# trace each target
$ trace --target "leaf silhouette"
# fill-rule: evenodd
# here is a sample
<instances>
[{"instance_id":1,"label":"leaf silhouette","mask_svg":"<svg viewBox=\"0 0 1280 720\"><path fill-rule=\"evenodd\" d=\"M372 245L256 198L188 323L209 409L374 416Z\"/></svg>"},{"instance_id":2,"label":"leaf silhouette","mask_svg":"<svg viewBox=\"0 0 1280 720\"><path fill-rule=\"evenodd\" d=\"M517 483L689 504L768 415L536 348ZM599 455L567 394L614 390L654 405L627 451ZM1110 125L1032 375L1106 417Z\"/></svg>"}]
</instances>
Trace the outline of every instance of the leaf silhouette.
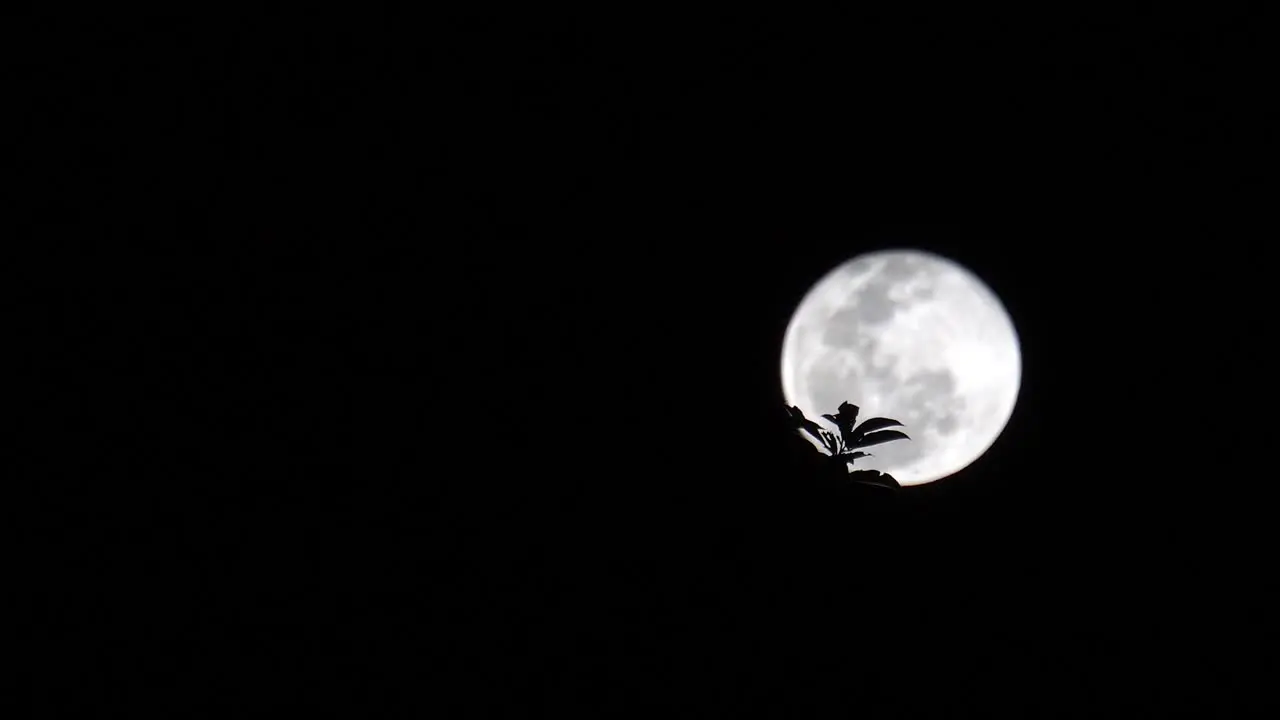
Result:
<instances>
[{"instance_id":1,"label":"leaf silhouette","mask_svg":"<svg viewBox=\"0 0 1280 720\"><path fill-rule=\"evenodd\" d=\"M829 431L821 430L821 440L831 455L835 456L835 455L839 454L841 448L839 440Z\"/></svg>"},{"instance_id":2,"label":"leaf silhouette","mask_svg":"<svg viewBox=\"0 0 1280 720\"><path fill-rule=\"evenodd\" d=\"M894 430L881 430L883 431L874 432L867 434L858 439L854 447L867 447L895 440L904 439L910 439L909 436L902 432Z\"/></svg>"},{"instance_id":3,"label":"leaf silhouette","mask_svg":"<svg viewBox=\"0 0 1280 720\"><path fill-rule=\"evenodd\" d=\"M802 410L795 406L788 406L785 408L789 422L793 428L798 429L805 423L810 422L804 415Z\"/></svg>"},{"instance_id":4,"label":"leaf silhouette","mask_svg":"<svg viewBox=\"0 0 1280 720\"><path fill-rule=\"evenodd\" d=\"M825 450L832 467L839 467L845 470L854 465L856 460L865 457L870 457L871 453L856 451L857 448L867 447L896 440L911 438L903 432L886 428L902 426L901 422L890 418L878 417L868 419L860 425L856 425L860 407L843 401L835 414L823 414L821 418L836 426L838 432L833 432L808 419L797 406L786 406L790 427L817 440L819 452ZM890 477L889 482L894 488L899 485ZM876 472L856 470L852 473Z\"/></svg>"},{"instance_id":5,"label":"leaf silhouette","mask_svg":"<svg viewBox=\"0 0 1280 720\"><path fill-rule=\"evenodd\" d=\"M852 432L852 440L848 442L851 447L857 447L857 442L863 437L869 433L891 427L903 426L901 422L890 418L876 417L865 421Z\"/></svg>"},{"instance_id":6,"label":"leaf silhouette","mask_svg":"<svg viewBox=\"0 0 1280 720\"><path fill-rule=\"evenodd\" d=\"M854 429L860 408L847 402L842 402L836 415L826 414L821 416L836 425L839 430L841 439L846 446L851 447L854 437Z\"/></svg>"},{"instance_id":7,"label":"leaf silhouette","mask_svg":"<svg viewBox=\"0 0 1280 720\"><path fill-rule=\"evenodd\" d=\"M802 411L797 406L789 406L787 410L790 422L793 429L806 432L825 444L825 440L822 438L821 433L826 432L816 422L805 417Z\"/></svg>"},{"instance_id":8,"label":"leaf silhouette","mask_svg":"<svg viewBox=\"0 0 1280 720\"><path fill-rule=\"evenodd\" d=\"M850 473L849 476L852 481L859 484L890 489L897 489L902 487L891 475L874 470L858 470Z\"/></svg>"}]
</instances>

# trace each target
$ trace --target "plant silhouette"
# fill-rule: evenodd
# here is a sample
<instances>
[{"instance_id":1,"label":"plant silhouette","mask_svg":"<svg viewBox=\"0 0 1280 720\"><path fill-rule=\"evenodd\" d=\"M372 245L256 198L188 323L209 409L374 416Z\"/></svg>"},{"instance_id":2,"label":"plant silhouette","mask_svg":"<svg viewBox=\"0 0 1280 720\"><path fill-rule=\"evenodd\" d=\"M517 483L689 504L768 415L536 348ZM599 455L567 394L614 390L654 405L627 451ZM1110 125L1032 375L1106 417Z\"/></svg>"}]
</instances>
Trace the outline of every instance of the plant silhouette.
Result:
<instances>
[{"instance_id":1,"label":"plant silhouette","mask_svg":"<svg viewBox=\"0 0 1280 720\"><path fill-rule=\"evenodd\" d=\"M873 455L860 449L896 440L911 439L903 432L887 428L904 426L900 421L882 417L869 418L858 425L859 407L844 401L839 407L836 414L825 414L821 416L837 428L835 432L827 429L805 416L797 406L787 407L791 428L795 431L808 434L818 441L831 459L843 465L853 466L858 459ZM872 470L856 470L849 473L854 481L888 487L901 487L892 476Z\"/></svg>"}]
</instances>

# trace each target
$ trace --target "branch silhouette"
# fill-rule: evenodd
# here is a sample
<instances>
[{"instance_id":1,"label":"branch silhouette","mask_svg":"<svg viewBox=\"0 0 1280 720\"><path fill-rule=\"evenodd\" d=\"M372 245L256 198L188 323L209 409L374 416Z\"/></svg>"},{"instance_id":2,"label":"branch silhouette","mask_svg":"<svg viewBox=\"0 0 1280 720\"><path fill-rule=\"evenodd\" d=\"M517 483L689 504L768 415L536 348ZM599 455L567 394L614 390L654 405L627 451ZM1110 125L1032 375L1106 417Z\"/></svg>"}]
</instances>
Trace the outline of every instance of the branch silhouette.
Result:
<instances>
[{"instance_id":1,"label":"branch silhouette","mask_svg":"<svg viewBox=\"0 0 1280 720\"><path fill-rule=\"evenodd\" d=\"M822 414L822 418L836 427L835 432L822 427L816 422L806 417L797 406L786 407L791 429L797 432L806 433L818 441L828 457L848 467L854 466L856 460L873 455L860 449L896 440L911 439L905 432L887 428L902 427L902 423L893 419L881 417L870 418L858 424L859 407L846 401L841 404L835 414ZM896 488L901 486L891 475L872 470L855 470L849 473L854 482Z\"/></svg>"}]
</instances>

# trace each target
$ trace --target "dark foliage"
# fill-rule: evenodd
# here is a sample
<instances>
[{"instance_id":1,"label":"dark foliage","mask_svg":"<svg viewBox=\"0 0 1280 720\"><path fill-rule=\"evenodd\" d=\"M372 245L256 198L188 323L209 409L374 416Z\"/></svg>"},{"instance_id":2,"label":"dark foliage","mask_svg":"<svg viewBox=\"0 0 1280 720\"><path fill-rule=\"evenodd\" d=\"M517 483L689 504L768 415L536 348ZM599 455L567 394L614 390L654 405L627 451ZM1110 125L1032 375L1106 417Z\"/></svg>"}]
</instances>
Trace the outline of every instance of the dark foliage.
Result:
<instances>
[{"instance_id":1,"label":"dark foliage","mask_svg":"<svg viewBox=\"0 0 1280 720\"><path fill-rule=\"evenodd\" d=\"M807 418L797 406L791 406L787 408L791 429L797 432L806 433L816 439L826 451L828 457L844 466L852 466L858 459L873 455L859 449L901 439L911 439L902 431L887 429L902 426L901 422L888 418L880 417L870 418L858 424L859 407L845 401L839 407L836 414L825 414L821 416L837 428L835 432L824 428L814 421ZM849 474L853 482L882 487L900 487L891 475L872 470L857 470Z\"/></svg>"}]
</instances>

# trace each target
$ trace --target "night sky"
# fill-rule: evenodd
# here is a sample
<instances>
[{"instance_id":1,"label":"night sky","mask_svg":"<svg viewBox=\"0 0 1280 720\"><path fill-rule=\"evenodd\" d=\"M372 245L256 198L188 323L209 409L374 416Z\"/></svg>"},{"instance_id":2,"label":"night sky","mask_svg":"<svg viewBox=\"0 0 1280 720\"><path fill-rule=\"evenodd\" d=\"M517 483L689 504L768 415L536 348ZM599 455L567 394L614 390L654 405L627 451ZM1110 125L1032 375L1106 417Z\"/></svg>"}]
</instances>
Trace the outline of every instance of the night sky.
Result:
<instances>
[{"instance_id":1,"label":"night sky","mask_svg":"<svg viewBox=\"0 0 1280 720\"><path fill-rule=\"evenodd\" d=\"M170 708L302 707L417 708L449 702L455 717L694 712L703 717L861 717L1216 712L1266 704L1277 661L1270 476L1254 458L1268 425L1263 270L1263 188L1260 46L1251 17L1179 18L1155 9L1143 15L819 16L235 17L113 23L111 32L34 20L27 125L43 153L31 172L40 242L94 240L93 254L60 254L31 285L32 372L56 381L31 426L87 448L64 473L65 454L33 451L49 578L72 566L93 574L95 613L78 612L83 591L41 595L36 625L50 647L94 647L52 664L34 695ZM1020 402L997 446L962 474L884 496L822 486L800 470L781 421L780 342L791 312L812 283L847 257L887 246L938 251L976 272L1005 302L1024 345Z\"/></svg>"}]
</instances>

